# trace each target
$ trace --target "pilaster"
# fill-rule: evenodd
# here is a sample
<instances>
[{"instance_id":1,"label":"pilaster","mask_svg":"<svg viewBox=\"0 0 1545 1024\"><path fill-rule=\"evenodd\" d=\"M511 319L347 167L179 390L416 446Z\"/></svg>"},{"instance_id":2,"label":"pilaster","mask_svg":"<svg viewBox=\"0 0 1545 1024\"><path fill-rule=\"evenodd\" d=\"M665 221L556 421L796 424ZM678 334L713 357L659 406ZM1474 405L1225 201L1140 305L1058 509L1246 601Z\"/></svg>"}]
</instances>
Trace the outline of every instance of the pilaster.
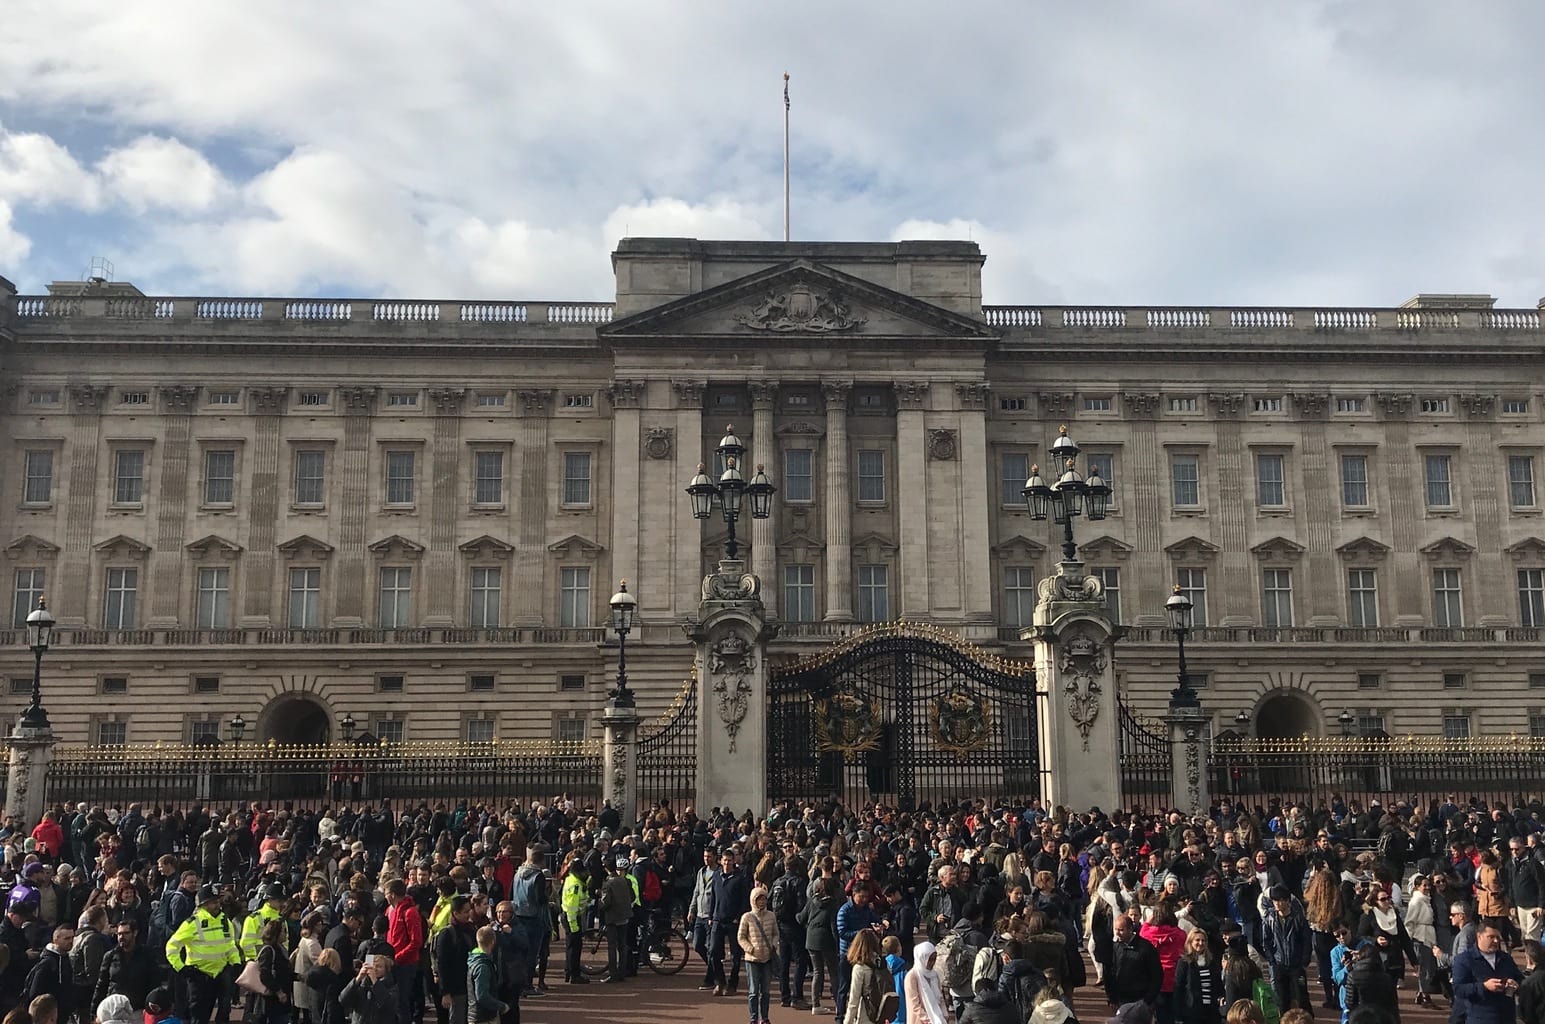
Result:
<instances>
[{"instance_id":1,"label":"pilaster","mask_svg":"<svg viewBox=\"0 0 1545 1024\"><path fill-rule=\"evenodd\" d=\"M432 485L427 496L429 545L424 560L428 606L421 624L432 627L452 626L457 622L457 529L465 499L459 483L463 454L461 450L461 427L466 388L435 388L428 391L433 413L433 437L429 468Z\"/></svg>"},{"instance_id":2,"label":"pilaster","mask_svg":"<svg viewBox=\"0 0 1545 1024\"><path fill-rule=\"evenodd\" d=\"M101 412L108 388L96 385L72 385L68 389L71 412L69 423L69 474L65 499L65 541L59 562L62 579L83 582L67 587L55 587L52 603L57 610L58 626L85 626L87 621L90 586L83 584L93 576L92 556L97 495L102 486L99 476Z\"/></svg>"},{"instance_id":3,"label":"pilaster","mask_svg":"<svg viewBox=\"0 0 1545 1024\"><path fill-rule=\"evenodd\" d=\"M250 490L245 496L250 513L248 517L248 547L243 557L242 574L243 603L240 625L250 628L264 628L272 625L272 607L278 523L281 505L286 489L280 477L280 432L289 388L275 385L258 385L249 389L254 425L251 458Z\"/></svg>"},{"instance_id":4,"label":"pilaster","mask_svg":"<svg viewBox=\"0 0 1545 1024\"><path fill-rule=\"evenodd\" d=\"M153 462L159 485L154 510L155 519L154 546L150 556L149 579L150 614L146 626L176 626L179 621L180 599L185 590L182 574L190 452L192 411L198 388L171 384L158 390L163 407L165 428Z\"/></svg>"},{"instance_id":5,"label":"pilaster","mask_svg":"<svg viewBox=\"0 0 1545 1024\"><path fill-rule=\"evenodd\" d=\"M378 390L375 386L350 385L339 387L337 393L344 412L343 442L340 454L341 489L337 554L337 600L333 624L344 627L363 625L367 612L367 524L369 520L369 480L371 417Z\"/></svg>"},{"instance_id":6,"label":"pilaster","mask_svg":"<svg viewBox=\"0 0 1545 1024\"><path fill-rule=\"evenodd\" d=\"M1235 417L1244 397L1210 395L1219 417L1216 421L1218 499L1217 503L1221 572L1215 584L1222 598L1215 606L1223 611L1216 624L1223 626L1248 625L1256 620L1255 579L1258 574L1251 562L1248 538L1249 503L1245 492L1254 475L1242 442L1241 426Z\"/></svg>"},{"instance_id":7,"label":"pilaster","mask_svg":"<svg viewBox=\"0 0 1545 1024\"><path fill-rule=\"evenodd\" d=\"M976 491L975 481L993 479L986 437L985 412L990 389L985 382L956 384L960 408L960 493L958 498L963 524L959 543L964 583L964 614L968 621L992 622L992 574L990 558L990 507Z\"/></svg>"},{"instance_id":8,"label":"pilaster","mask_svg":"<svg viewBox=\"0 0 1545 1024\"><path fill-rule=\"evenodd\" d=\"M853 622L851 535L852 502L850 496L850 456L847 431L848 399L852 386L851 381L824 381L822 387L826 409L825 498L825 570L826 582L825 621Z\"/></svg>"},{"instance_id":9,"label":"pilaster","mask_svg":"<svg viewBox=\"0 0 1545 1024\"><path fill-rule=\"evenodd\" d=\"M1329 405L1329 393L1300 393L1291 396L1302 424L1300 468L1303 481L1302 514L1296 518L1303 526L1306 541L1308 574L1308 625L1312 627L1335 626L1341 621L1341 603L1344 581L1336 560L1334 524L1337 518L1337 481L1340 477L1335 454L1329 444L1325 418Z\"/></svg>"},{"instance_id":10,"label":"pilaster","mask_svg":"<svg viewBox=\"0 0 1545 1024\"><path fill-rule=\"evenodd\" d=\"M900 543L900 617L916 621L927 621L930 612L929 591L928 523L929 519L927 476L928 443L925 437L925 414L930 388L928 381L901 381L893 384L896 396L897 482L895 498L898 508L898 523Z\"/></svg>"},{"instance_id":11,"label":"pilaster","mask_svg":"<svg viewBox=\"0 0 1545 1024\"><path fill-rule=\"evenodd\" d=\"M1474 396L1460 396L1468 415L1465 450L1473 457L1455 460L1455 464L1468 466L1467 493L1461 493L1461 500L1468 500L1475 531L1476 548L1474 581L1467 584L1477 596L1474 609L1478 625L1507 626L1517 621L1518 607L1503 540L1504 495L1499 494L1499 483L1506 487L1507 461L1491 455L1499 451L1495 424L1490 418L1491 401L1476 401ZM1498 581L1501 585L1485 586L1482 581Z\"/></svg>"},{"instance_id":12,"label":"pilaster","mask_svg":"<svg viewBox=\"0 0 1545 1024\"><path fill-rule=\"evenodd\" d=\"M1379 497L1387 501L1390 545L1390 561L1393 572L1393 626L1421 626L1427 621L1425 602L1426 587L1420 553L1420 508L1424 507L1422 474L1412 444L1410 424L1411 395L1380 394L1376 397L1386 419L1383 442L1376 457L1383 462L1387 491Z\"/></svg>"},{"instance_id":13,"label":"pilaster","mask_svg":"<svg viewBox=\"0 0 1545 1024\"><path fill-rule=\"evenodd\" d=\"M695 611L693 602L701 582L704 563L703 548L703 524L694 518L684 489L695 474L700 463L705 461L703 446L703 400L707 385L705 380L681 379L672 381L676 407L676 480L667 517L674 524L673 593L676 604L673 612L677 616L689 616ZM714 429L721 431L725 423L718 423Z\"/></svg>"},{"instance_id":14,"label":"pilaster","mask_svg":"<svg viewBox=\"0 0 1545 1024\"><path fill-rule=\"evenodd\" d=\"M751 380L748 384L753 407L753 422L750 465L744 473L749 481L754 474L757 466L776 467L777 448L773 425L779 382L775 380ZM754 571L766 580L776 581L777 550L776 530L777 516L761 520L751 519L750 563ZM764 607L769 618L777 618L777 586L772 584L764 594Z\"/></svg>"},{"instance_id":15,"label":"pilaster","mask_svg":"<svg viewBox=\"0 0 1545 1024\"><path fill-rule=\"evenodd\" d=\"M1130 520L1133 545L1133 573L1122 573L1122 606L1133 611L1128 613L1127 620L1136 625L1162 624L1163 617L1137 610L1158 607L1163 603L1158 595L1168 591L1167 582L1174 578L1163 551L1163 523L1168 516L1164 506L1164 489L1167 485L1167 468L1161 464L1164 454L1157 441L1156 425L1152 419L1140 419L1131 424L1128 470L1133 483L1131 491L1134 513Z\"/></svg>"},{"instance_id":16,"label":"pilaster","mask_svg":"<svg viewBox=\"0 0 1545 1024\"><path fill-rule=\"evenodd\" d=\"M612 566L615 576L635 582L635 590L648 591L647 582L640 573L640 523L645 516L641 492L641 461L643 457L641 434L641 408L647 389L647 380L616 380L608 387L608 395L612 409L613 453L612 506Z\"/></svg>"},{"instance_id":17,"label":"pilaster","mask_svg":"<svg viewBox=\"0 0 1545 1024\"><path fill-rule=\"evenodd\" d=\"M518 392L521 413L520 428L520 494L518 536L516 554L515 625L536 626L542 623L545 570L546 526L549 507L548 484L548 446L550 417L554 393L553 389L526 389Z\"/></svg>"}]
</instances>

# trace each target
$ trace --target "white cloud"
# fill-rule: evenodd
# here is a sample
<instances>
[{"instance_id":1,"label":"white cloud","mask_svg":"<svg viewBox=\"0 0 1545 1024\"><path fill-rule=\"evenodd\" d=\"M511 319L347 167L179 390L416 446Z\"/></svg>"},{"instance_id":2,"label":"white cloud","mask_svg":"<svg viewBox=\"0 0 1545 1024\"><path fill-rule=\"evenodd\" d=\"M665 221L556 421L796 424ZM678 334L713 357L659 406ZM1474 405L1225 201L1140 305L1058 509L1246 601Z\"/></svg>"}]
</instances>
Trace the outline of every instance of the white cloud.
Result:
<instances>
[{"instance_id":1,"label":"white cloud","mask_svg":"<svg viewBox=\"0 0 1545 1024\"><path fill-rule=\"evenodd\" d=\"M157 207L193 213L208 209L227 194L229 186L224 177L202 154L175 139L146 135L107 154L96 166L106 190L136 211Z\"/></svg>"},{"instance_id":2,"label":"white cloud","mask_svg":"<svg viewBox=\"0 0 1545 1024\"><path fill-rule=\"evenodd\" d=\"M18 267L27 257L31 248L30 240L14 228L11 222L13 213L11 207L4 200L0 200L0 268Z\"/></svg>"},{"instance_id":3,"label":"white cloud","mask_svg":"<svg viewBox=\"0 0 1545 1024\"><path fill-rule=\"evenodd\" d=\"M99 200L99 188L91 173L82 167L66 148L47 135L36 133L8 133L0 125L0 199L45 205L61 203L86 209L96 208Z\"/></svg>"}]
</instances>

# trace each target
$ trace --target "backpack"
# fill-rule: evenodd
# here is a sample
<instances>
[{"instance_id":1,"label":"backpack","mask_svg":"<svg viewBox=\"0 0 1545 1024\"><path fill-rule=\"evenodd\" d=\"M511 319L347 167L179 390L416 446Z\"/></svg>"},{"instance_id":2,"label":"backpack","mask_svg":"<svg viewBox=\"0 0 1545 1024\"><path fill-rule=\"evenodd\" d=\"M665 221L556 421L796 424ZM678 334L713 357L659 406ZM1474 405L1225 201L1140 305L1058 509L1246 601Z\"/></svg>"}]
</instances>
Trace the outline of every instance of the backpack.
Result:
<instances>
[{"instance_id":1,"label":"backpack","mask_svg":"<svg viewBox=\"0 0 1545 1024\"><path fill-rule=\"evenodd\" d=\"M973 962L971 981L974 987L976 978L980 977L989 981L996 985L1001 974L1002 962L999 949L991 945L987 945L978 950ZM1028 1009L1026 1014L1028 1018Z\"/></svg>"},{"instance_id":2,"label":"backpack","mask_svg":"<svg viewBox=\"0 0 1545 1024\"><path fill-rule=\"evenodd\" d=\"M977 951L967 942L965 933L953 931L946 935L937 948L940 980L946 991L965 991L971 988L971 973Z\"/></svg>"},{"instance_id":3,"label":"backpack","mask_svg":"<svg viewBox=\"0 0 1545 1024\"><path fill-rule=\"evenodd\" d=\"M1252 991L1252 999L1260 1008L1267 1024L1279 1024L1281 1014L1271 985L1262 978L1254 980Z\"/></svg>"},{"instance_id":4,"label":"backpack","mask_svg":"<svg viewBox=\"0 0 1545 1024\"><path fill-rule=\"evenodd\" d=\"M647 868L642 871L640 891L643 902L651 905L659 902L662 895L662 888L659 873L651 868Z\"/></svg>"},{"instance_id":5,"label":"backpack","mask_svg":"<svg viewBox=\"0 0 1545 1024\"><path fill-rule=\"evenodd\" d=\"M135 846L138 857L144 859L150 856L153 850L153 837L148 824L141 824L135 836Z\"/></svg>"}]
</instances>

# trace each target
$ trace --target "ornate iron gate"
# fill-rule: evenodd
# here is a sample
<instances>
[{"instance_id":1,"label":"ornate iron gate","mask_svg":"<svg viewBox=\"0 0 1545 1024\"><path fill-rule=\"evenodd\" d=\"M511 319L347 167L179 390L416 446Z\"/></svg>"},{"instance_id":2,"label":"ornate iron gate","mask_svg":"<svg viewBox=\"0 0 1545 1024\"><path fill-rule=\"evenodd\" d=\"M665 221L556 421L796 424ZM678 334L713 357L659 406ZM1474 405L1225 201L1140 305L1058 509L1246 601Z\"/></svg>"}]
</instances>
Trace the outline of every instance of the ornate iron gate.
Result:
<instances>
[{"instance_id":1,"label":"ornate iron gate","mask_svg":"<svg viewBox=\"0 0 1545 1024\"><path fill-rule=\"evenodd\" d=\"M1143 719L1132 712L1124 702L1119 702L1119 756L1123 807L1167 807L1172 801L1172 747L1169 736L1163 725Z\"/></svg>"},{"instance_id":2,"label":"ornate iron gate","mask_svg":"<svg viewBox=\"0 0 1545 1024\"><path fill-rule=\"evenodd\" d=\"M1037 689L1033 665L997 657L936 626L902 622L869 628L815 656L773 671L769 682L767 791L772 800L841 800L850 807L877 801L904 809L943 800L1043 796L1038 720L1044 694Z\"/></svg>"},{"instance_id":3,"label":"ornate iron gate","mask_svg":"<svg viewBox=\"0 0 1545 1024\"><path fill-rule=\"evenodd\" d=\"M697 758L697 688L695 679L689 678L672 704L659 718L641 728L636 749L638 802L641 812L663 800L678 814L695 800L695 781Z\"/></svg>"}]
</instances>

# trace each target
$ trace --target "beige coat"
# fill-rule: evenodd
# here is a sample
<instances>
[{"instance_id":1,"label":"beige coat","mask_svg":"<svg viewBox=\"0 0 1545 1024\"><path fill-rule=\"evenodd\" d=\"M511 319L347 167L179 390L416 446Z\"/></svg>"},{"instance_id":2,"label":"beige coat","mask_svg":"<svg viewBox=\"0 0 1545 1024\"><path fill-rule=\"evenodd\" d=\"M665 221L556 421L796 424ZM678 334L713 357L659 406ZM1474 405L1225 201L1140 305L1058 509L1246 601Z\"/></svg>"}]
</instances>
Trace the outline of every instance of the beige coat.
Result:
<instances>
[{"instance_id":1,"label":"beige coat","mask_svg":"<svg viewBox=\"0 0 1545 1024\"><path fill-rule=\"evenodd\" d=\"M778 926L776 915L766 908L765 893L760 900L753 899L753 909L744 914L739 923L737 937L747 963L767 963L772 961L776 953ZM761 909L754 909L757 903L761 904Z\"/></svg>"}]
</instances>

